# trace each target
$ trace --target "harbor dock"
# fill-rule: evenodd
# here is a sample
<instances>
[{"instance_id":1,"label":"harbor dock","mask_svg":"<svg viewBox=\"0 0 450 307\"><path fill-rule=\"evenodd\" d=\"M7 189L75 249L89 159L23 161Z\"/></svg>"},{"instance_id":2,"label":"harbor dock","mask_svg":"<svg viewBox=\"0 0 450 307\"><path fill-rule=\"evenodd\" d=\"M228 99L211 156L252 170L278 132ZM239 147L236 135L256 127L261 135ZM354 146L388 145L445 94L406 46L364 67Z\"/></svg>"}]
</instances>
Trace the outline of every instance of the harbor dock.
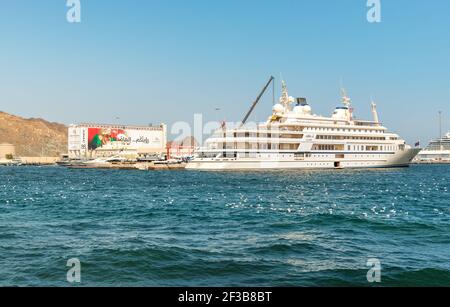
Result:
<instances>
[{"instance_id":1,"label":"harbor dock","mask_svg":"<svg viewBox=\"0 0 450 307\"><path fill-rule=\"evenodd\" d=\"M97 164L95 163L77 163L65 165L68 169L104 169L127 170L145 170L149 171L158 170L182 170L186 168L186 163L181 162L177 163L164 161L158 161L156 162L124 162L102 163Z\"/></svg>"},{"instance_id":2,"label":"harbor dock","mask_svg":"<svg viewBox=\"0 0 450 307\"><path fill-rule=\"evenodd\" d=\"M0 166L47 166L56 165L58 160L59 160L59 157L19 157L21 158L5 159L0 159Z\"/></svg>"}]
</instances>

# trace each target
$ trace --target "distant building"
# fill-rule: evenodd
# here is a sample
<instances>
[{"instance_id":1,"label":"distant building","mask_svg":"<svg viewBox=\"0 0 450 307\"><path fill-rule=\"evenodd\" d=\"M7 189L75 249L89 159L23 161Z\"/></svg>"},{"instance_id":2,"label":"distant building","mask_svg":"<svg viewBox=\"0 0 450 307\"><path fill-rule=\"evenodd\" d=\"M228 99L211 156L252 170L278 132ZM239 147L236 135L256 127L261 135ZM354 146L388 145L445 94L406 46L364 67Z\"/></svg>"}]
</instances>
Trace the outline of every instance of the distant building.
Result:
<instances>
[{"instance_id":1,"label":"distant building","mask_svg":"<svg viewBox=\"0 0 450 307\"><path fill-rule=\"evenodd\" d=\"M1 143L0 146L0 160L5 159L8 157L13 156L15 156L15 146L11 144L5 143Z\"/></svg>"},{"instance_id":2,"label":"distant building","mask_svg":"<svg viewBox=\"0 0 450 307\"><path fill-rule=\"evenodd\" d=\"M68 129L68 150L69 158L73 159L94 158L120 156L134 159L135 158L151 156L161 156L166 153L167 139L167 129L166 125L162 124L158 126L133 126L113 125L91 124L81 124L79 125L71 125Z\"/></svg>"}]
</instances>

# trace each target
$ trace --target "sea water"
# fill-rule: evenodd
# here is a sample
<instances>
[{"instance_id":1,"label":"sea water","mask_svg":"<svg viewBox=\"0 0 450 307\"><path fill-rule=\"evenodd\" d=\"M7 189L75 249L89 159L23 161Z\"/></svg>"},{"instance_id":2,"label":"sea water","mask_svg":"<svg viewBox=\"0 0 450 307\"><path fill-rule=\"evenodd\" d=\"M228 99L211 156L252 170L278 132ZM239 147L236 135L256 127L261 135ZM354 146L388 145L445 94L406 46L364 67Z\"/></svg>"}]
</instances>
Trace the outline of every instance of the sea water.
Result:
<instances>
[{"instance_id":1,"label":"sea water","mask_svg":"<svg viewBox=\"0 0 450 307\"><path fill-rule=\"evenodd\" d=\"M450 286L450 165L415 165L409 168L369 170L236 172L81 170L73 170L57 167L0 167L0 286L74 286L67 279L67 260L78 259L80 263L81 286L384 286ZM369 259L377 259L380 264L380 282L368 283Z\"/></svg>"}]
</instances>

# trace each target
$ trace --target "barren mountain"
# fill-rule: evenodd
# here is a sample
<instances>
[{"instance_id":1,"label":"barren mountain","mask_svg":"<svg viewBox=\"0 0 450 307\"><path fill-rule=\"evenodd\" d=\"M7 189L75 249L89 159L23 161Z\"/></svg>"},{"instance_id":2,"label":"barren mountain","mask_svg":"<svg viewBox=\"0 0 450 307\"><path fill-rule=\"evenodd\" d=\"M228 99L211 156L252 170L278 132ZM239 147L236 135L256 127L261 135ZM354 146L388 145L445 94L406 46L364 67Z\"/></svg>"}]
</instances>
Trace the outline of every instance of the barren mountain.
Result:
<instances>
[{"instance_id":1,"label":"barren mountain","mask_svg":"<svg viewBox=\"0 0 450 307\"><path fill-rule=\"evenodd\" d=\"M1 112L0 113L0 143L9 143L16 146L16 156L36 156L59 156L59 155L67 152L67 127L62 124L48 122L42 119L37 119L33 118L27 119Z\"/></svg>"}]
</instances>

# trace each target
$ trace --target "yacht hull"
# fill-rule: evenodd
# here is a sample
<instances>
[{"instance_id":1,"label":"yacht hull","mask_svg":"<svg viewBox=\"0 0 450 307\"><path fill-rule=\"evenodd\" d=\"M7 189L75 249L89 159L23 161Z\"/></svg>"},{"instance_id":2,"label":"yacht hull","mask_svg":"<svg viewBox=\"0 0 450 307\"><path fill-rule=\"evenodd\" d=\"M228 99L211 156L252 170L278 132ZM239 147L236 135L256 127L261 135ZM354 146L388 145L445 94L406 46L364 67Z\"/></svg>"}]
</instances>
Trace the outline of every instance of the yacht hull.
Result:
<instances>
[{"instance_id":1,"label":"yacht hull","mask_svg":"<svg viewBox=\"0 0 450 307\"><path fill-rule=\"evenodd\" d=\"M418 153L420 149L410 149L401 151L379 158L364 158L368 155L358 155L352 154L352 158L334 159L329 159L325 158L321 159L316 158L311 158L300 161L278 159L280 160L261 160L248 158L244 159L195 159L186 165L186 169L191 170L266 170L311 169L347 169L370 168L408 167L413 159Z\"/></svg>"}]
</instances>

